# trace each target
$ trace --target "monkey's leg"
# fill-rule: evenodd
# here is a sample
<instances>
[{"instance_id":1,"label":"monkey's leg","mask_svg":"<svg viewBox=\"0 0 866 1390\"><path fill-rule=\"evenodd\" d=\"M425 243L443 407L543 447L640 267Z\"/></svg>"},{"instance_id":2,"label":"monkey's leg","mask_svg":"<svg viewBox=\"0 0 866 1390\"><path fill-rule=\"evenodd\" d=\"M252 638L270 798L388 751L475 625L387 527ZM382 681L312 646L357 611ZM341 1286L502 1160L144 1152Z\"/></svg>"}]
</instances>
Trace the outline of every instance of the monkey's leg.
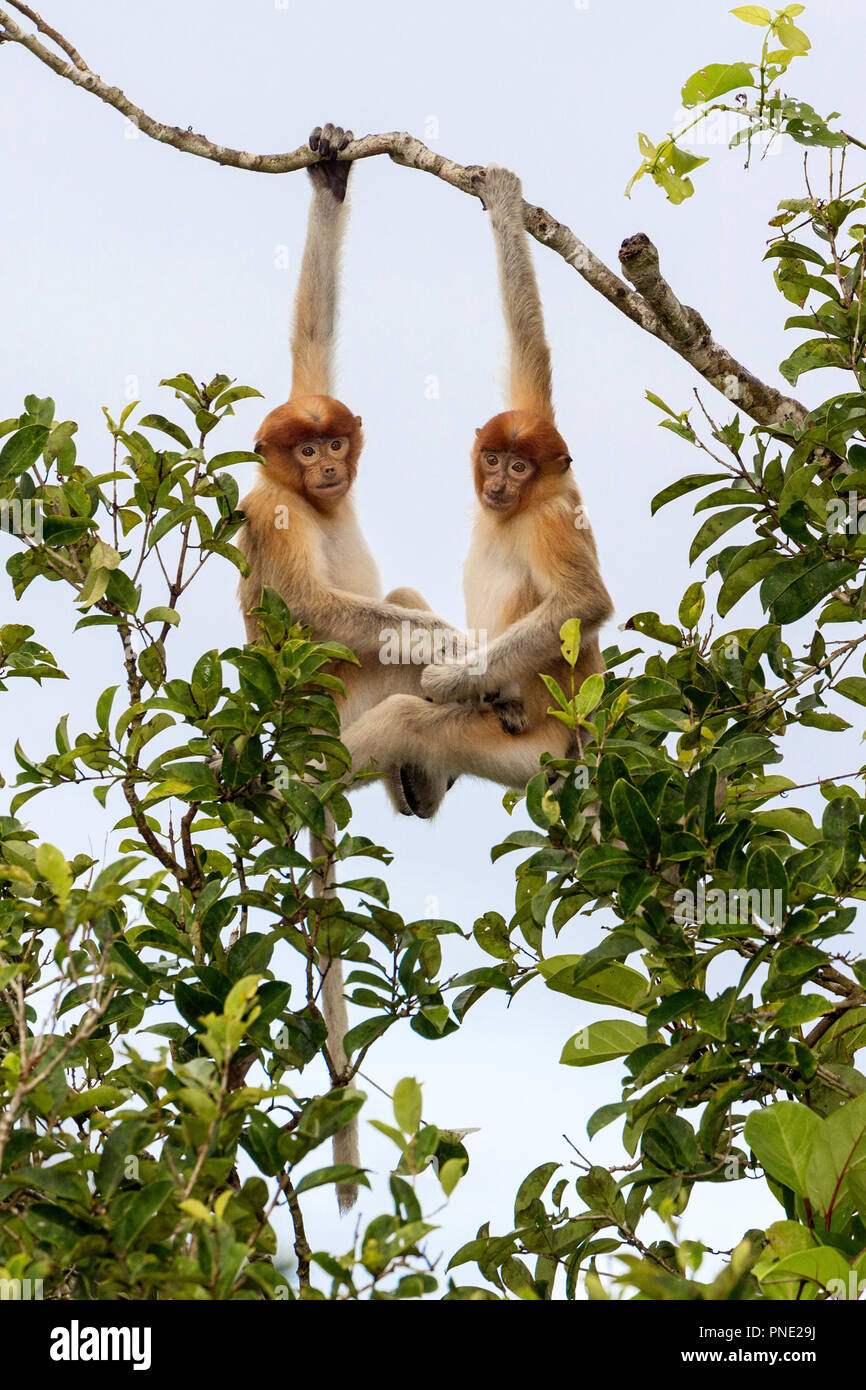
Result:
<instances>
[{"instance_id":1,"label":"monkey's leg","mask_svg":"<svg viewBox=\"0 0 866 1390\"><path fill-rule=\"evenodd\" d=\"M428 787L437 779L442 787L449 779L466 773L510 787L523 787L538 770L540 756L546 752L558 758L566 756L570 741L570 731L553 719L546 719L521 735L506 734L494 713L485 713L470 705L435 705L423 699L406 695L393 695L362 716L342 734L356 768L374 762L384 769L421 767ZM434 814L441 800L428 804L419 799L419 814L427 816ZM413 787L403 788L412 795Z\"/></svg>"},{"instance_id":2,"label":"monkey's leg","mask_svg":"<svg viewBox=\"0 0 866 1390\"><path fill-rule=\"evenodd\" d=\"M348 1017L344 993L343 965L339 958L331 959L320 954L318 964L322 978L321 1003L327 1029L327 1046L332 1066L339 1076L347 1076L349 1064L343 1041L348 1030ZM333 1136L332 1145L334 1163L361 1167L358 1119L353 1115L353 1119ZM343 1215L352 1208L357 1200L359 1188L356 1182L337 1182L337 1198L340 1211ZM333 896L333 865L329 865L327 876L317 872L314 881L314 895L321 897ZM321 841L310 831L310 854L313 859L323 856L325 852ZM334 828L330 815L326 811L326 824L330 835ZM356 1090L354 1079L350 1078L344 1084L346 1090Z\"/></svg>"},{"instance_id":3,"label":"monkey's leg","mask_svg":"<svg viewBox=\"0 0 866 1390\"><path fill-rule=\"evenodd\" d=\"M438 778L416 764L391 770L385 781L386 789L392 804L400 814L426 817L419 807L438 806L457 778ZM432 610L421 593L412 587L404 586L390 591L384 600L409 609ZM406 682L399 681L401 691L413 694L420 694L420 677L424 666L408 667ZM392 689L390 693L399 693Z\"/></svg>"},{"instance_id":4,"label":"monkey's leg","mask_svg":"<svg viewBox=\"0 0 866 1390\"><path fill-rule=\"evenodd\" d=\"M384 602L394 604L409 609L428 611L432 611L431 606L421 594L416 589L406 586L402 586L394 589L385 595Z\"/></svg>"}]
</instances>

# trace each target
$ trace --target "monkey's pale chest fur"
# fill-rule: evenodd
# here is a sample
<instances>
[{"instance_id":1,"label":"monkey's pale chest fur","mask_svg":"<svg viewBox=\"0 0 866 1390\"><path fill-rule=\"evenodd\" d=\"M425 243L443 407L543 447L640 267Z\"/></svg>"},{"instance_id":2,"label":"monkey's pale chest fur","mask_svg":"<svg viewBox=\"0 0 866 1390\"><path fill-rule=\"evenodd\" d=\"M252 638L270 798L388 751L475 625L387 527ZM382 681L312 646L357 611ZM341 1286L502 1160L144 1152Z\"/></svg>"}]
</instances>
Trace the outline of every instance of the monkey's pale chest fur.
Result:
<instances>
[{"instance_id":1,"label":"monkey's pale chest fur","mask_svg":"<svg viewBox=\"0 0 866 1390\"><path fill-rule=\"evenodd\" d=\"M524 527L519 519L506 525L492 523L482 513L474 529L464 569L464 589L468 627L478 632L484 630L489 640L496 638L518 619L536 606L544 595L537 576L533 572L527 560Z\"/></svg>"},{"instance_id":2,"label":"monkey's pale chest fur","mask_svg":"<svg viewBox=\"0 0 866 1390\"><path fill-rule=\"evenodd\" d=\"M328 588L334 588L369 598L380 598L382 594L381 580L377 566L364 538L357 518L350 506L343 506L331 517L316 517L316 569L321 582Z\"/></svg>"}]
</instances>

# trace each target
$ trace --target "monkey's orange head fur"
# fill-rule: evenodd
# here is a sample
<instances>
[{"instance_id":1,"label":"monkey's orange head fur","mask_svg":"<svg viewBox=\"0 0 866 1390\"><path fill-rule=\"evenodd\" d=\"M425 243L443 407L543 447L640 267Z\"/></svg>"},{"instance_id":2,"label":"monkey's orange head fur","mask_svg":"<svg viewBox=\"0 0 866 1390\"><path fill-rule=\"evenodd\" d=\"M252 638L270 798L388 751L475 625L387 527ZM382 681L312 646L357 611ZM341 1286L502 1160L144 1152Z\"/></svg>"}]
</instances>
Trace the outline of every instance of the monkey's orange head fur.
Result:
<instances>
[{"instance_id":1,"label":"monkey's orange head fur","mask_svg":"<svg viewBox=\"0 0 866 1390\"><path fill-rule=\"evenodd\" d=\"M363 443L361 418L353 414L342 402L328 396L309 395L294 397L268 413L258 433L255 448L261 456L268 476L305 497L321 510L347 493L353 484Z\"/></svg>"},{"instance_id":2,"label":"monkey's orange head fur","mask_svg":"<svg viewBox=\"0 0 866 1390\"><path fill-rule=\"evenodd\" d=\"M558 492L571 461L566 443L552 421L528 411L512 410L495 415L477 432L472 456L476 490L483 504L505 516L513 515L528 503Z\"/></svg>"}]
</instances>

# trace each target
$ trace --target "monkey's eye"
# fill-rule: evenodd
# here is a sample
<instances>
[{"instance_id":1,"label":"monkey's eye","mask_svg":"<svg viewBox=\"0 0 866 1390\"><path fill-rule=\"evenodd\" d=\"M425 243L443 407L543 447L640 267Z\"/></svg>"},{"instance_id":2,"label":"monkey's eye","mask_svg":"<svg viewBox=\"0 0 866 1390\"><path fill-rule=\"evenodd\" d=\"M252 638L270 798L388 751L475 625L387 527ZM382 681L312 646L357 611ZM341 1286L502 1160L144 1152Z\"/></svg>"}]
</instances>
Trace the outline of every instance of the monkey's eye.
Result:
<instances>
[{"instance_id":1,"label":"monkey's eye","mask_svg":"<svg viewBox=\"0 0 866 1390\"><path fill-rule=\"evenodd\" d=\"M526 471L526 463L520 460L515 460L512 465L512 471L516 473L522 473Z\"/></svg>"},{"instance_id":2,"label":"monkey's eye","mask_svg":"<svg viewBox=\"0 0 866 1390\"><path fill-rule=\"evenodd\" d=\"M302 447L301 452L303 456L308 458L314 456L315 450L313 446L308 444Z\"/></svg>"},{"instance_id":3,"label":"monkey's eye","mask_svg":"<svg viewBox=\"0 0 866 1390\"><path fill-rule=\"evenodd\" d=\"M494 454L487 454L485 462L490 466L498 466L498 457Z\"/></svg>"},{"instance_id":4,"label":"monkey's eye","mask_svg":"<svg viewBox=\"0 0 866 1390\"><path fill-rule=\"evenodd\" d=\"M330 448L333 451L340 451L342 447L342 440L338 438L331 441Z\"/></svg>"}]
</instances>

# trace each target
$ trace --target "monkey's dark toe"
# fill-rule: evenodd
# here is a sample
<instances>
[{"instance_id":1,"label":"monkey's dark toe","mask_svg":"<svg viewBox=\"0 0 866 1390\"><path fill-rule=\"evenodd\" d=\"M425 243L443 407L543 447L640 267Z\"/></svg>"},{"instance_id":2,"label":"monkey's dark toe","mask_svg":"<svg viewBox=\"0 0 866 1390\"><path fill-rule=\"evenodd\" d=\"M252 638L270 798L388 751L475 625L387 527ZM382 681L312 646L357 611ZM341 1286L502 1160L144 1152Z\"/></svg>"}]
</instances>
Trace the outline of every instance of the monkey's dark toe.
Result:
<instances>
[{"instance_id":1,"label":"monkey's dark toe","mask_svg":"<svg viewBox=\"0 0 866 1390\"><path fill-rule=\"evenodd\" d=\"M400 768L400 781L404 797L413 815L422 819L430 819L438 808L438 799L435 786L422 768L412 765L405 765Z\"/></svg>"},{"instance_id":2,"label":"monkey's dark toe","mask_svg":"<svg viewBox=\"0 0 866 1390\"><path fill-rule=\"evenodd\" d=\"M323 158L332 158L336 152L335 143L336 128L329 121L322 129L322 133L320 141L320 152Z\"/></svg>"},{"instance_id":3,"label":"monkey's dark toe","mask_svg":"<svg viewBox=\"0 0 866 1390\"><path fill-rule=\"evenodd\" d=\"M509 700L496 703L495 710L503 731L514 736L525 733L529 727L529 723L522 700Z\"/></svg>"}]
</instances>

